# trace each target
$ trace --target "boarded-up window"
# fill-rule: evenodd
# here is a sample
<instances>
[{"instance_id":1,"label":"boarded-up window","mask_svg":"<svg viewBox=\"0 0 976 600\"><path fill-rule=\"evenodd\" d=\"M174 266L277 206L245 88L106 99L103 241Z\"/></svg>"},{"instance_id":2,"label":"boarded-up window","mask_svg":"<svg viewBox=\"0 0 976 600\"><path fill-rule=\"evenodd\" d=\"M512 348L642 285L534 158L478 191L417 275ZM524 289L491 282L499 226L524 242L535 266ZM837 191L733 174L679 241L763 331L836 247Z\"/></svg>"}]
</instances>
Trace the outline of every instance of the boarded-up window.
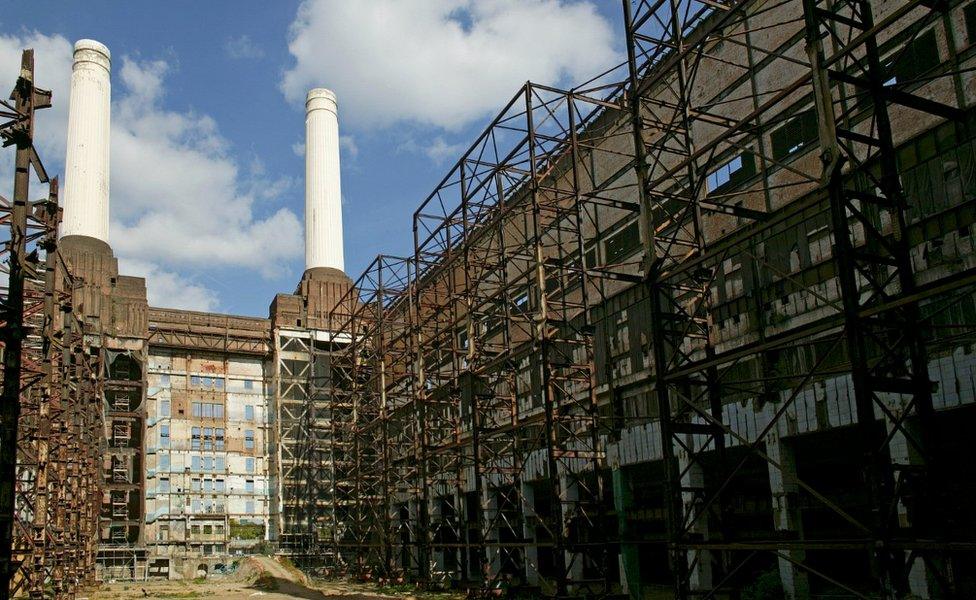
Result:
<instances>
[{"instance_id":1,"label":"boarded-up window","mask_svg":"<svg viewBox=\"0 0 976 600\"><path fill-rule=\"evenodd\" d=\"M799 113L787 120L785 124L771 134L773 157L777 160L782 160L799 151L814 142L818 136L818 126L816 113L812 108Z\"/></svg>"},{"instance_id":2,"label":"boarded-up window","mask_svg":"<svg viewBox=\"0 0 976 600\"><path fill-rule=\"evenodd\" d=\"M891 76L895 78L896 82L900 83L917 79L940 63L939 54L935 31L931 29L919 35L894 57L894 61L891 66Z\"/></svg>"},{"instance_id":3,"label":"boarded-up window","mask_svg":"<svg viewBox=\"0 0 976 600\"><path fill-rule=\"evenodd\" d=\"M638 221L635 221L627 225L607 239L605 243L605 248L606 260L608 264L616 264L621 262L636 251L641 245Z\"/></svg>"}]
</instances>

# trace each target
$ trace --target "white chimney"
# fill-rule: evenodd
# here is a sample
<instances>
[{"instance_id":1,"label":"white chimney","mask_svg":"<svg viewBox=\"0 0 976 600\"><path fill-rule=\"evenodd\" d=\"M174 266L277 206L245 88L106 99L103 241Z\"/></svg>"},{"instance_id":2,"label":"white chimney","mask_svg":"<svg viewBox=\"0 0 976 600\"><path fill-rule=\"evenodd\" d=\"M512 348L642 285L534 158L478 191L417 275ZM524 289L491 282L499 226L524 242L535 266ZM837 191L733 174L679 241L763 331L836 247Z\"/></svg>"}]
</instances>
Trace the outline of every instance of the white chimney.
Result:
<instances>
[{"instance_id":1,"label":"white chimney","mask_svg":"<svg viewBox=\"0 0 976 600\"><path fill-rule=\"evenodd\" d=\"M61 236L77 235L95 238L107 243L109 230L109 153L111 88L110 79L110 53L107 47L94 40L83 39L75 43L71 82L65 172L64 208Z\"/></svg>"},{"instance_id":2,"label":"white chimney","mask_svg":"<svg viewBox=\"0 0 976 600\"><path fill-rule=\"evenodd\" d=\"M327 89L317 88L308 92L306 103L306 112L305 235L305 263L306 270L318 267L328 267L344 271L341 201L337 105L335 93Z\"/></svg>"}]
</instances>

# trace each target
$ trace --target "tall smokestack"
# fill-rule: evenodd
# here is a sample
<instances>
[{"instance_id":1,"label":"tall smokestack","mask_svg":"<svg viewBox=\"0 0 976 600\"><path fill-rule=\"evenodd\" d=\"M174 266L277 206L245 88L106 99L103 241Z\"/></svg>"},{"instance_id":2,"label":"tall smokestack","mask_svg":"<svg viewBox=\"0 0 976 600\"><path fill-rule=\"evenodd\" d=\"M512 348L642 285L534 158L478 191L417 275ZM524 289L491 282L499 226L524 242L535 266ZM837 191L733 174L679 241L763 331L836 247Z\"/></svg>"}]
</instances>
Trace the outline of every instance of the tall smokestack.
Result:
<instances>
[{"instance_id":1,"label":"tall smokestack","mask_svg":"<svg viewBox=\"0 0 976 600\"><path fill-rule=\"evenodd\" d=\"M84 236L108 242L109 224L109 153L111 88L110 79L110 52L106 46L94 40L83 39L75 43L71 82L65 172L64 209L61 236Z\"/></svg>"},{"instance_id":2,"label":"tall smokestack","mask_svg":"<svg viewBox=\"0 0 976 600\"><path fill-rule=\"evenodd\" d=\"M309 91L306 102L306 165L305 182L306 186L305 207L305 263L306 270L323 267L344 271L341 203L337 103L335 94L328 89L319 88Z\"/></svg>"}]
</instances>

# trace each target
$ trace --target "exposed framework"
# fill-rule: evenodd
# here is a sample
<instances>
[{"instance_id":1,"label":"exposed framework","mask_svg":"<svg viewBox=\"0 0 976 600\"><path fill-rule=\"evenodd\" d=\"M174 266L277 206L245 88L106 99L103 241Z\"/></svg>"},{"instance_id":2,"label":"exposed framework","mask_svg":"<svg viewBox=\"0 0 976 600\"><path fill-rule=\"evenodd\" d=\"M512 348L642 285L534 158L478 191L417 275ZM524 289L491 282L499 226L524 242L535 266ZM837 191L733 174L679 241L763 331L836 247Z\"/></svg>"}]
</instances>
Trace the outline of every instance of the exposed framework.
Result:
<instances>
[{"instance_id":1,"label":"exposed framework","mask_svg":"<svg viewBox=\"0 0 976 600\"><path fill-rule=\"evenodd\" d=\"M0 126L4 146L16 146L16 170L13 202L2 200L2 220L11 233L3 249L8 280L2 299L2 320L4 360L0 458L4 462L0 503L0 574L0 598L23 594L32 598L70 598L80 586L92 583L98 538L98 513L101 500L101 392L98 387L99 357L88 352L82 324L71 309L72 280L57 248L57 231L61 216L56 179L49 181L33 146L34 111L50 106L50 93L34 87L33 50L23 52L20 76L9 103L1 102L0 117L8 120ZM42 183L50 183L47 199L29 201L31 170Z\"/></svg>"},{"instance_id":2,"label":"exposed framework","mask_svg":"<svg viewBox=\"0 0 976 600\"><path fill-rule=\"evenodd\" d=\"M697 78L708 76L709 51L716 40L737 43L755 34L749 24L761 10L776 10L776 4L756 8L755 2L692 4L672 1L625 3L637 161L642 201L655 364L665 471L669 546L677 596L736 587L738 575L757 554L770 553L793 566L803 577L822 578L852 594L862 595L806 561L806 552L860 548L872 555L871 568L882 597L900 597L909 591L909 574L920 565L944 595L952 595L950 533L936 525L947 464L933 440L932 403L920 302L934 315L962 296L953 292L972 283L973 273L966 271L930 290L915 283L906 225L911 202L901 186L888 112L891 105L963 123L964 110L907 92L923 82L897 77L900 55L923 27L943 15L922 1L883 7L881 20L875 22L870 1L804 2L802 11L807 57L769 55L761 60L792 62L795 75L770 89L751 89L752 105L737 113L730 98L695 95ZM753 294L749 343L725 348L715 329L713 304L723 263L736 254L748 256L754 285L782 276L758 249L793 215L816 218L827 212L839 293L823 300L818 320L779 333L766 320L771 312L763 294ZM865 514L852 514L789 468L788 452L773 438L783 417L811 379L846 363L853 384L868 506ZM731 149L749 149L762 171L778 165L774 150L763 145L762 132L783 119L782 104L811 95L819 128L821 167L809 162L806 172L789 164L796 177L784 186L817 187L808 201L773 212L771 181L756 196L754 188L710 197L705 177L723 164ZM739 470L757 456L793 490L788 503L817 503L852 527L846 539L758 539L728 514ZM738 428L728 400L742 393L777 403L760 433L749 436ZM738 244L715 243L705 228L709 214L730 213L757 233ZM807 370L786 373L770 364L773 353L809 345L815 360ZM972 333L973 323L950 323L953 333ZM887 62L882 62L879 40L888 40ZM752 53L747 64L725 66L745 70L754 68ZM926 76L951 78L956 74L948 70ZM716 125L712 133L692 135ZM892 34L902 37L892 49Z\"/></svg>"},{"instance_id":3,"label":"exposed framework","mask_svg":"<svg viewBox=\"0 0 976 600\"><path fill-rule=\"evenodd\" d=\"M801 597L811 585L829 585L855 597L900 597L921 580L935 594L958 594L962 558L976 548L969 532L953 531L938 518L948 501L945 449L935 435L929 360L973 339L974 324L957 307L972 300L974 271L966 269L922 283L915 271L931 216L923 188L904 188L889 114L898 113L954 139L971 138L960 59L951 40L948 61L915 69L916 38L937 23L949 30L954 2L624 0L627 58L620 84L586 86L567 92L529 83L510 102L414 215L415 255L409 260L380 257L357 282L351 303L332 317L351 342L333 369L333 404L344 412L333 433L354 455L336 481L348 510L337 512L331 541L341 569L432 583L446 579L481 590L522 584L558 596L618 592L617 556L631 579L639 551L666 558L677 598L739 590L758 569L772 564ZM847 498L797 474L792 420L823 382L853 386L852 424L860 459L834 465L864 482L868 492ZM653 465L651 523L639 533L622 514L630 493L617 481L624 443L637 432L654 443L641 454ZM592 238L637 214L644 257L593 249ZM756 500L753 482L761 474L775 503L769 523L749 520L742 507ZM639 336L624 333L609 305L623 298L628 310L650 316ZM636 383L617 359L628 334L632 351L655 375ZM867 555L874 583L867 588L847 581L841 563ZM624 397L642 385L652 394L642 411L625 405ZM800 509L816 516L821 529L803 528ZM618 80L619 67L597 80Z\"/></svg>"}]
</instances>

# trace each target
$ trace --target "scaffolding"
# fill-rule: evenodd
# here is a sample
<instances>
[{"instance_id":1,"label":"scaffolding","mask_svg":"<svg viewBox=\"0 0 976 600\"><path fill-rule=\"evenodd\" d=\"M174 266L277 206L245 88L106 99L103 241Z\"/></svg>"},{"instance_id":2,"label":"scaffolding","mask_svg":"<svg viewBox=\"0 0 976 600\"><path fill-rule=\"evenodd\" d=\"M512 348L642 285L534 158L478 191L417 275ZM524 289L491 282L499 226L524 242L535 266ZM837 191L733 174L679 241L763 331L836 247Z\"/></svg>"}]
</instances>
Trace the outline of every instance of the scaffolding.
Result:
<instances>
[{"instance_id":1,"label":"scaffolding","mask_svg":"<svg viewBox=\"0 0 976 600\"><path fill-rule=\"evenodd\" d=\"M51 93L34 87L34 51L23 52L19 79L9 102L0 102L2 145L16 147L16 175L12 202L4 199L0 211L10 234L3 246L7 282L3 292L3 428L0 434L0 458L3 468L0 502L0 598L23 595L32 598L71 598L80 587L93 583L98 534L101 474L100 441L102 437L98 355L90 353L84 337L85 327L72 308L73 281L57 248L57 231L61 216L56 178L49 180L33 145L35 111L50 106ZM31 202L28 194L32 171L41 183L49 183L48 197Z\"/></svg>"},{"instance_id":2,"label":"scaffolding","mask_svg":"<svg viewBox=\"0 0 976 600\"><path fill-rule=\"evenodd\" d=\"M414 256L402 259L381 256L368 268L330 320L350 344L334 357L332 442L340 456L331 547L336 572L492 591L521 587L552 596L639 594L642 569L659 569L678 597L723 595L743 588L765 569L773 569L798 598L825 587L856 597L900 597L922 587L939 598L962 594L972 583L962 574L976 549L971 528L951 526L950 443L938 435L951 392L933 381L933 366L974 340L973 267L945 269L928 252L928 240L949 220L968 230L973 190L970 158L956 160L957 192L918 185L912 177L915 138L931 133L945 152L969 157L973 118L967 110L970 55L959 51L962 23L976 14L961 1L623 1L627 62L570 91L527 82L414 214ZM818 458L837 480L797 469L803 413L818 411L822 429L836 430L855 455ZM620 472L640 467L645 480L628 483ZM850 405L825 407L825 389ZM869 578L853 577L844 562L863 566ZM643 519L631 517L639 492Z\"/></svg>"}]
</instances>

